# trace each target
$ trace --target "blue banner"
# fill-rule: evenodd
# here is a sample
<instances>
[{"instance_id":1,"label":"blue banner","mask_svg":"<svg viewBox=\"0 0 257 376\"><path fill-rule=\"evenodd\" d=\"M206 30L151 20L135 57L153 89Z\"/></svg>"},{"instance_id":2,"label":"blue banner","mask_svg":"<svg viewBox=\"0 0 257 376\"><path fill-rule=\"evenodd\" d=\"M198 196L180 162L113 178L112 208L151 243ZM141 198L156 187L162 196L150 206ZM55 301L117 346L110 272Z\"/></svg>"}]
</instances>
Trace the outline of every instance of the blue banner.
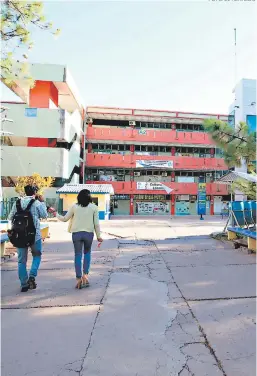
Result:
<instances>
[{"instance_id":1,"label":"blue banner","mask_svg":"<svg viewBox=\"0 0 257 376\"><path fill-rule=\"evenodd\" d=\"M25 116L28 117L37 117L37 108L25 108Z\"/></svg>"},{"instance_id":2,"label":"blue banner","mask_svg":"<svg viewBox=\"0 0 257 376\"><path fill-rule=\"evenodd\" d=\"M206 215L206 184L204 183L199 183L198 186L198 215Z\"/></svg>"}]
</instances>

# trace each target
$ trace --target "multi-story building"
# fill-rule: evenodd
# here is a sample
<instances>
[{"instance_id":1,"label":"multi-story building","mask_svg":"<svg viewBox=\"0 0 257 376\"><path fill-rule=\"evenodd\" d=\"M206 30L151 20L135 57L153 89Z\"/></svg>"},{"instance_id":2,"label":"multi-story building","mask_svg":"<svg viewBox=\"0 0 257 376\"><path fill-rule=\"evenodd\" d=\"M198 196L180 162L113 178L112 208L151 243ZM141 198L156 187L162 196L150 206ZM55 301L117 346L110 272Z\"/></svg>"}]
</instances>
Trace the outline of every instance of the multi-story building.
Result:
<instances>
[{"instance_id":1,"label":"multi-story building","mask_svg":"<svg viewBox=\"0 0 257 376\"><path fill-rule=\"evenodd\" d=\"M84 108L72 78L68 70L65 66L46 64L32 64L30 71L31 75L35 81L34 87L30 88L21 81L17 81L9 88L20 97L23 102L1 102L6 109L8 116L12 121L1 124L7 134L1 147L1 174L4 197L11 197L16 195L13 186L18 176L29 176L36 172L45 177L51 176L55 178L54 187L47 190L47 197L56 197L56 187L62 187L66 182L78 183L83 181L82 172L84 146Z\"/></svg>"},{"instance_id":2,"label":"multi-story building","mask_svg":"<svg viewBox=\"0 0 257 376\"><path fill-rule=\"evenodd\" d=\"M207 207L207 214L219 214L223 200L229 199L226 185L216 183L215 180L228 170L224 162L221 151L217 149L210 136L204 132L203 125L204 118L213 118L228 121L228 116L220 115L151 110L116 108L88 107L86 111L86 155L85 182L98 184L111 183L115 191L114 202L114 214L130 215L137 214L165 214L178 215L197 214L197 205L198 183L206 183Z\"/></svg>"},{"instance_id":3,"label":"multi-story building","mask_svg":"<svg viewBox=\"0 0 257 376\"><path fill-rule=\"evenodd\" d=\"M252 79L241 79L237 84L233 90L234 96L234 101L231 105L229 109L229 123L236 128L237 128L240 122L245 122L249 128L249 132L256 134L256 80ZM242 160L241 166L236 166L234 171L243 172L247 172L248 168L244 160ZM235 193L235 200L245 200L246 196L241 192L237 190ZM254 161L256 165L256 161Z\"/></svg>"}]
</instances>

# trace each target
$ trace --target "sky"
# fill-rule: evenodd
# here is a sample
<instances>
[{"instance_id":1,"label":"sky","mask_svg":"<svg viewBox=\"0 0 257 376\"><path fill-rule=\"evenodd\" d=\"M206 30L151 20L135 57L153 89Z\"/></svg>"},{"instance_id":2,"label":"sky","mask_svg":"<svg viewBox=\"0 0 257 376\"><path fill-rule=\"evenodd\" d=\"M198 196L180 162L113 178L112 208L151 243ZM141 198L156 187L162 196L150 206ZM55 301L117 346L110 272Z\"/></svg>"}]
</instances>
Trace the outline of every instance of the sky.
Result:
<instances>
[{"instance_id":1,"label":"sky","mask_svg":"<svg viewBox=\"0 0 257 376\"><path fill-rule=\"evenodd\" d=\"M61 35L56 39L50 34L41 30L33 29L34 48L29 54L29 62L38 63L66 64L76 83L85 105L171 110L194 112L227 114L229 106L233 100L232 90L235 85L234 28L237 28L237 81L243 78L257 79L257 64L256 47L257 43L256 2L248 1L205 0L201 1L158 1L51 1L45 2L45 12L47 19L52 21L55 27L61 29ZM2 100L13 100L18 99L12 92L1 84Z\"/></svg>"}]
</instances>

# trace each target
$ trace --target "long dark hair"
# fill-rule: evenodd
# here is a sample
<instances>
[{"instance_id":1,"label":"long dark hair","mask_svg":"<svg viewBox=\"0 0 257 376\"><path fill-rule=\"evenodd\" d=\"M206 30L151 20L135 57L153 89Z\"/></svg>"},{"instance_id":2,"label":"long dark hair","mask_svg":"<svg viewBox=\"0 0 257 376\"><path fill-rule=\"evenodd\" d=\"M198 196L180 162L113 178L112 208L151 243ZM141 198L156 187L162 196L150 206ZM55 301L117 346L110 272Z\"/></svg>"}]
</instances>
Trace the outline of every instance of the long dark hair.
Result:
<instances>
[{"instance_id":1,"label":"long dark hair","mask_svg":"<svg viewBox=\"0 0 257 376\"><path fill-rule=\"evenodd\" d=\"M86 189L84 189L80 191L77 197L77 201L78 205L83 206L81 207L86 207L90 204L88 203L92 203L92 200L90 191Z\"/></svg>"}]
</instances>

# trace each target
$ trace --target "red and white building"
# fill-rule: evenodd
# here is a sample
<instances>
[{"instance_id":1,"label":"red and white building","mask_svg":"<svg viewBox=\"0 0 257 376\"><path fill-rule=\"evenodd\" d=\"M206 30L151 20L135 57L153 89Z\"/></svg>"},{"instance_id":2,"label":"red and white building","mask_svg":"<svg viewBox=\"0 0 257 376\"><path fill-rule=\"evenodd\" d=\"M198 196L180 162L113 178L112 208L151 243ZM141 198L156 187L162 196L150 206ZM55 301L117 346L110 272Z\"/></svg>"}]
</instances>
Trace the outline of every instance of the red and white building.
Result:
<instances>
[{"instance_id":1,"label":"red and white building","mask_svg":"<svg viewBox=\"0 0 257 376\"><path fill-rule=\"evenodd\" d=\"M207 205L207 214L220 214L222 201L229 200L227 187L214 181L228 170L223 160L221 151L217 149L210 136L204 132L202 123L207 117L227 121L229 116L218 114L188 113L184 112L101 107L88 107L86 111L85 149L85 183L112 183L115 192L114 201L114 214L121 215L167 214L180 215L197 214L197 197L199 180L206 183Z\"/></svg>"}]
</instances>

